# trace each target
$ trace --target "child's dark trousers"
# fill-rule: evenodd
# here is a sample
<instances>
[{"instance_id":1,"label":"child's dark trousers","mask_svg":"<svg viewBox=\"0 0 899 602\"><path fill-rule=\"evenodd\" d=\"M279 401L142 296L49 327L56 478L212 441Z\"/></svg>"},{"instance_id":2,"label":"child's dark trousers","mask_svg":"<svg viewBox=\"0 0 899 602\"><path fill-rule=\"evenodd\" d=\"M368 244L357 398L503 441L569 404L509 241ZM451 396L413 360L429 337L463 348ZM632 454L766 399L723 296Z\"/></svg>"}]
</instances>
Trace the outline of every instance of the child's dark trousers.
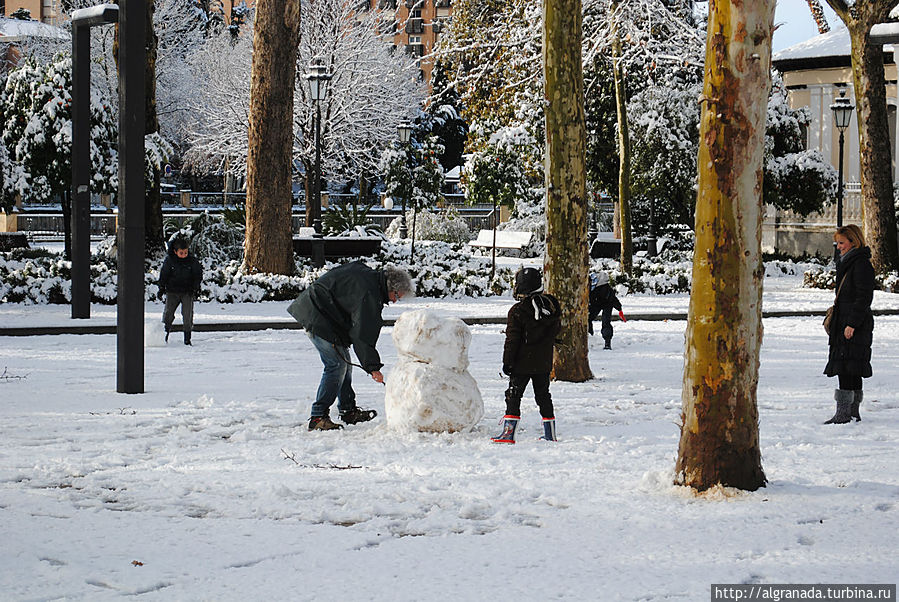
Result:
<instances>
[{"instance_id":1,"label":"child's dark trousers","mask_svg":"<svg viewBox=\"0 0 899 602\"><path fill-rule=\"evenodd\" d=\"M554 418L554 410L549 390L550 376L549 372L544 374L532 374L528 375L514 374L509 377L509 386L505 393L506 407L506 415L520 416L520 407L522 398L528 383L531 382L536 402L543 418Z\"/></svg>"}]
</instances>

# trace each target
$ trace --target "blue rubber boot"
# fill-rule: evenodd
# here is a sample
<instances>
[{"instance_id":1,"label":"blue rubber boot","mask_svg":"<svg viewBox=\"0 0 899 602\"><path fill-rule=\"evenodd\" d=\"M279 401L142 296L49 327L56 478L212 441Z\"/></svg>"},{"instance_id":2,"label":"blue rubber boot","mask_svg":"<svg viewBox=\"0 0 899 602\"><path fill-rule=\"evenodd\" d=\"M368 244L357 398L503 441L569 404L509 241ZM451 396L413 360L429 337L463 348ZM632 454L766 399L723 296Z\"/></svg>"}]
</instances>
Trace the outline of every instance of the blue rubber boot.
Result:
<instances>
[{"instance_id":1,"label":"blue rubber boot","mask_svg":"<svg viewBox=\"0 0 899 602\"><path fill-rule=\"evenodd\" d=\"M556 426L554 418L543 418L544 435L539 439L549 441L557 441L556 432Z\"/></svg>"},{"instance_id":2,"label":"blue rubber boot","mask_svg":"<svg viewBox=\"0 0 899 602\"><path fill-rule=\"evenodd\" d=\"M520 416L505 415L503 419L503 431L498 435L492 438L493 443L500 443L515 444L515 435Z\"/></svg>"}]
</instances>

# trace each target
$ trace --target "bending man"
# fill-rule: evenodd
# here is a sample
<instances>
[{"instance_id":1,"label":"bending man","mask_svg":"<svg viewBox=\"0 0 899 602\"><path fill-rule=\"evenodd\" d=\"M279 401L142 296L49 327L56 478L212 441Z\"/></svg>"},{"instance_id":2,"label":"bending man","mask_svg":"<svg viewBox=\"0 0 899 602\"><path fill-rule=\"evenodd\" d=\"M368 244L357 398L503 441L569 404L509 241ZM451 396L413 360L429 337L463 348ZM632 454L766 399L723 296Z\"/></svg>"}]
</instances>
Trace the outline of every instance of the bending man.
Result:
<instances>
[{"instance_id":1,"label":"bending man","mask_svg":"<svg viewBox=\"0 0 899 602\"><path fill-rule=\"evenodd\" d=\"M395 302L412 292L411 278L405 270L389 267L379 270L371 269L359 260L333 269L320 277L291 304L288 311L303 327L319 354L324 368L308 426L308 430L335 430L343 427L329 418L330 408L337 398L340 419L348 425L373 419L376 415L375 410L364 410L357 407L355 393L352 387L352 365L348 349L352 345L361 366L376 382L383 383L382 365L376 346L382 324L382 309L388 302Z\"/></svg>"}]
</instances>

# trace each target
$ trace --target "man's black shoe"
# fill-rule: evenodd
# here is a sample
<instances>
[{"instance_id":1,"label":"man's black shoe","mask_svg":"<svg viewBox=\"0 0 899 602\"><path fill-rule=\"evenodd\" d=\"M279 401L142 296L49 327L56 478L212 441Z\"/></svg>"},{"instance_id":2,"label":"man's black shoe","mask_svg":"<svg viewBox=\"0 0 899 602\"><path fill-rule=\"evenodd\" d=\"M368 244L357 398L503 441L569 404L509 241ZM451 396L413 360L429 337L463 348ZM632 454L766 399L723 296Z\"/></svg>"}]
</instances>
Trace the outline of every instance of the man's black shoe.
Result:
<instances>
[{"instance_id":1,"label":"man's black shoe","mask_svg":"<svg viewBox=\"0 0 899 602\"><path fill-rule=\"evenodd\" d=\"M358 407L340 414L340 419L347 424L355 424L372 420L377 416L377 412L374 410L360 409Z\"/></svg>"}]
</instances>

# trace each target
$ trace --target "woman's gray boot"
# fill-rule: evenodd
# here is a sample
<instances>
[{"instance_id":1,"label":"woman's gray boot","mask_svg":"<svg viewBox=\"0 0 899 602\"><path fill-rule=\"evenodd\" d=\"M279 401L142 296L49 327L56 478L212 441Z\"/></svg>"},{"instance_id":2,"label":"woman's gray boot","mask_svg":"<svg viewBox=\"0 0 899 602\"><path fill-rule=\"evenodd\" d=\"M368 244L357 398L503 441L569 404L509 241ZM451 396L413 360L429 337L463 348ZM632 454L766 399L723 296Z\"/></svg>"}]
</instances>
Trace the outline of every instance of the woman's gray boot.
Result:
<instances>
[{"instance_id":1,"label":"woman's gray boot","mask_svg":"<svg viewBox=\"0 0 899 602\"><path fill-rule=\"evenodd\" d=\"M859 410L860 405L863 400L863 389L853 391L854 395L854 398L851 405L851 417L856 419L856 421L861 421Z\"/></svg>"},{"instance_id":2,"label":"woman's gray boot","mask_svg":"<svg viewBox=\"0 0 899 602\"><path fill-rule=\"evenodd\" d=\"M836 402L836 411L833 417L826 421L824 424L841 424L851 422L851 407L855 396L853 390L848 390L836 389L834 397Z\"/></svg>"}]
</instances>

